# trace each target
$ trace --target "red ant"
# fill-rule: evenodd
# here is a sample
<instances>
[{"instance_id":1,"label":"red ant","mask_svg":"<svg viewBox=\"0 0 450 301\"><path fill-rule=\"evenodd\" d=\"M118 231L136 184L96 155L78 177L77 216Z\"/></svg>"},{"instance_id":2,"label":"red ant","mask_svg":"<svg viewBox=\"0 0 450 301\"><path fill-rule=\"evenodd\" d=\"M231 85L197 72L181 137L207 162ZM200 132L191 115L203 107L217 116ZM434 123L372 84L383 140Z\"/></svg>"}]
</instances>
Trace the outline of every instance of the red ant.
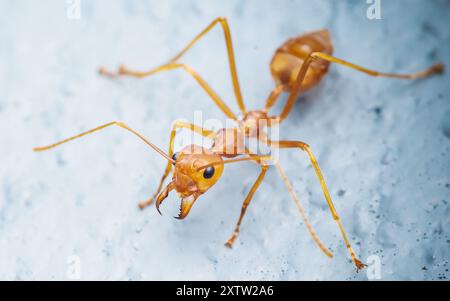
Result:
<instances>
[{"instance_id":1,"label":"red ant","mask_svg":"<svg viewBox=\"0 0 450 301\"><path fill-rule=\"evenodd\" d=\"M426 70L411 74L398 74L377 72L332 56L333 48L329 32L325 29L304 34L288 40L276 50L270 65L272 75L276 85L269 95L262 110L247 110L243 100L237 74L230 31L226 18L219 17L198 34L191 42L166 64L145 72L133 71L122 65L116 74L100 68L100 74L111 77L121 76L146 77L159 72L181 68L194 78L226 116L237 122L238 126L234 128L222 129L216 132L205 129L190 123L176 122L171 130L169 152L167 154L128 126L121 122L114 121L48 146L34 148L35 151L44 151L70 141L114 125L129 131L138 137L165 158L168 162L166 168L156 192L152 198L139 204L141 209L156 201L157 211L171 190L176 190L181 198L180 212L177 218L182 219L188 215L195 201L218 181L223 172L224 164L246 161L255 161L261 168L261 172L246 197L234 232L225 244L231 248L238 235L243 218L254 194L263 180L269 167L270 156L262 156L250 153L244 142L246 138L255 138L270 147L287 148L296 148L306 153L314 169L333 217L337 224L354 263L359 271L366 266L357 257L345 233L340 219L335 209L319 165L309 146L305 142L288 140L276 141L270 140L265 133L266 128L282 122L289 114L300 92L305 92L316 86L327 73L330 63L336 63L376 77L387 77L403 79L414 79L427 77L444 71L444 64L436 64ZM178 61L194 44L211 30L216 24L220 24L224 34L234 93L243 118L239 119L218 95L194 69ZM213 140L212 148L206 148L196 145L189 145L177 153L173 153L174 139L179 128L188 129ZM310 225L303 209L280 163L274 163L295 202L312 237L323 252L331 258L332 254L320 241ZM276 102L282 92L290 93L280 116L269 116L268 111ZM174 167L171 182L163 189L164 181Z\"/></svg>"}]
</instances>

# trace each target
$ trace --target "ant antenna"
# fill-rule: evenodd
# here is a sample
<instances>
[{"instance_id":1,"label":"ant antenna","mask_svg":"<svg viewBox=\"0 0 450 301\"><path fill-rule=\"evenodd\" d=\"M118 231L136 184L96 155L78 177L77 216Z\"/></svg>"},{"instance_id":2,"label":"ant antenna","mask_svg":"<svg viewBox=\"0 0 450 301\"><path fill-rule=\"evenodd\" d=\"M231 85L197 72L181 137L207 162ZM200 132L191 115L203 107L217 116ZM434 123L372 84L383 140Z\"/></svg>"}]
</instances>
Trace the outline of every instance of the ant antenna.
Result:
<instances>
[{"instance_id":1,"label":"ant antenna","mask_svg":"<svg viewBox=\"0 0 450 301\"><path fill-rule=\"evenodd\" d=\"M118 126L134 134L157 152L169 161L175 165L175 161L168 155L163 151L155 145L146 139L140 134L123 123L118 121L114 121L109 123L102 125L77 135L47 146L33 148L33 151L39 152L40 151L45 151L51 149L60 145L68 142L82 137L89 134L99 131L108 127L114 125Z\"/></svg>"}]
</instances>

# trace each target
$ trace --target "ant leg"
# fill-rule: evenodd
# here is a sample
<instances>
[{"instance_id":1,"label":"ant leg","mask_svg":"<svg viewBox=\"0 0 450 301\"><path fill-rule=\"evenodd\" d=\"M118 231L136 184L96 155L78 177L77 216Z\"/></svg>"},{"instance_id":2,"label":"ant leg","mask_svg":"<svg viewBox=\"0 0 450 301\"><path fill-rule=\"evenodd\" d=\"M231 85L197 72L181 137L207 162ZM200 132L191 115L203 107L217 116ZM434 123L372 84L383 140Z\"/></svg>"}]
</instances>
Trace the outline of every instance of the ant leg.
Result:
<instances>
[{"instance_id":1,"label":"ant leg","mask_svg":"<svg viewBox=\"0 0 450 301\"><path fill-rule=\"evenodd\" d=\"M238 221L234 231L232 235L225 245L230 248L233 246L234 242L238 235L240 230L240 226L242 222L244 216L246 212L248 206L254 194L263 180L268 169L268 165L261 165L262 170L260 174L250 190L247 196L244 201Z\"/></svg>"},{"instance_id":2,"label":"ant leg","mask_svg":"<svg viewBox=\"0 0 450 301\"><path fill-rule=\"evenodd\" d=\"M282 85L279 85L275 87L269 95L267 99L266 98L266 103L262 111L267 113L272 106L278 101L279 97L284 90L286 88Z\"/></svg>"},{"instance_id":3,"label":"ant leg","mask_svg":"<svg viewBox=\"0 0 450 301\"><path fill-rule=\"evenodd\" d=\"M297 141L274 141L266 140L266 142L269 146L273 146L283 148L298 148L307 153L308 156L314 169L331 212L333 218L337 223L347 248L354 263L358 270L363 269L366 265L364 264L357 258L355 253L351 246L349 241L343 228L342 223L332 201L326 184L319 165L315 157L307 144L303 142Z\"/></svg>"},{"instance_id":4,"label":"ant leg","mask_svg":"<svg viewBox=\"0 0 450 301\"><path fill-rule=\"evenodd\" d=\"M318 52L314 52L309 55L314 59L321 59L330 62L339 64L367 74L371 76L378 77L383 77L403 79L415 79L428 77L437 74L443 73L445 69L445 65L441 63L434 64L434 65L422 71L406 74L387 73L371 70L363 67L352 63L329 55L324 53Z\"/></svg>"},{"instance_id":5,"label":"ant leg","mask_svg":"<svg viewBox=\"0 0 450 301\"><path fill-rule=\"evenodd\" d=\"M225 17L218 17L212 22L202 31L185 47L175 56L169 62L175 62L189 50L194 44L211 30L215 25L219 23L222 27L226 44L227 53L234 92L238 105L242 113L245 114L246 110L243 100L237 73L231 34L227 20Z\"/></svg>"},{"instance_id":6,"label":"ant leg","mask_svg":"<svg viewBox=\"0 0 450 301\"><path fill-rule=\"evenodd\" d=\"M155 145L146 139L140 134L123 123L118 121L114 121L97 127L79 134L47 146L33 148L33 150L37 152L40 151L45 151L51 149L60 145L68 142L82 137L104 129L110 126L115 125L128 131L135 135L165 158L170 162L174 163L174 160Z\"/></svg>"},{"instance_id":7,"label":"ant leg","mask_svg":"<svg viewBox=\"0 0 450 301\"><path fill-rule=\"evenodd\" d=\"M231 110L219 96L199 74L195 70L188 66L184 64L180 63L170 63L163 65L146 72L128 70L125 66L121 66L117 74L110 73L102 69L100 70L101 74L106 74L111 77L114 77L118 75L127 76L131 76L141 78L155 74L155 73L167 71L180 68L185 71L194 78L210 97L221 110L222 112L230 118L237 120L237 118Z\"/></svg>"},{"instance_id":8,"label":"ant leg","mask_svg":"<svg viewBox=\"0 0 450 301\"><path fill-rule=\"evenodd\" d=\"M175 137L177 133L177 130L183 128L188 129L201 135L208 138L214 138L216 132L207 130L195 125L194 124L180 121L176 121L173 126L170 134L169 151L168 155L171 157L173 156L173 150ZM143 209L148 206L152 204L159 194L163 186L165 180L171 171L172 167L172 163L168 162L165 169L164 173L161 179L157 189L153 196L153 197L139 203L139 208Z\"/></svg>"},{"instance_id":9,"label":"ant leg","mask_svg":"<svg viewBox=\"0 0 450 301\"><path fill-rule=\"evenodd\" d=\"M321 250L329 257L332 258L333 254L327 249L317 236L309 222L305 212L296 194L295 193L293 188L284 170L280 164L276 162L276 166L279 173L285 185L295 202L301 215L304 222L313 239Z\"/></svg>"},{"instance_id":10,"label":"ant leg","mask_svg":"<svg viewBox=\"0 0 450 301\"><path fill-rule=\"evenodd\" d=\"M329 55L321 52L313 52L307 57L299 71L297 78L292 87L291 92L284 108L279 117L280 121L284 120L290 112L298 96L303 81L306 75L309 65L315 60L321 59L330 62L339 64L367 74L374 77L383 77L403 79L415 79L428 77L437 74L443 73L445 69L444 64L440 63L436 64L425 70L419 72L408 74L403 74L385 73L371 70Z\"/></svg>"},{"instance_id":11,"label":"ant leg","mask_svg":"<svg viewBox=\"0 0 450 301\"><path fill-rule=\"evenodd\" d=\"M231 35L229 27L227 20L223 17L219 17L212 22L203 30L192 40L177 54L169 61L169 64L177 62L192 46L212 29L215 25L219 23L222 27L224 34L225 39L228 58L229 65L232 81L234 92L238 105L243 114L247 112L243 100L237 73L235 60L232 42ZM100 68L100 74L108 76L115 76L110 72L106 71L104 68ZM124 67L120 68L123 69Z\"/></svg>"}]
</instances>

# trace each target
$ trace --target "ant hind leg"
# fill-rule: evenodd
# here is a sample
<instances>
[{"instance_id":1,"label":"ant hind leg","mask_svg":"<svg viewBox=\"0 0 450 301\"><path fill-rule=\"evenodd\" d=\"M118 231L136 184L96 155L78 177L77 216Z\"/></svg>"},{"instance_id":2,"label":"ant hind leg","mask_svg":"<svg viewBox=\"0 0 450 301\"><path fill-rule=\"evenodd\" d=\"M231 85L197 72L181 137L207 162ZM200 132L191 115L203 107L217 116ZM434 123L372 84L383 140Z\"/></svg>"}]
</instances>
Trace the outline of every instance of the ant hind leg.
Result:
<instances>
[{"instance_id":1,"label":"ant hind leg","mask_svg":"<svg viewBox=\"0 0 450 301\"><path fill-rule=\"evenodd\" d=\"M316 60L324 60L333 63L339 64L374 77L381 77L403 79L410 80L429 77L433 75L443 73L445 69L445 65L441 63L438 63L422 71L406 74L388 73L371 70L361 66L332 56L321 52L312 52L305 60L297 75L297 77L292 87L287 101L281 113L278 118L281 122L288 116L293 107L293 106L297 99L301 89L302 84L307 74L308 69L312 62Z\"/></svg>"}]
</instances>

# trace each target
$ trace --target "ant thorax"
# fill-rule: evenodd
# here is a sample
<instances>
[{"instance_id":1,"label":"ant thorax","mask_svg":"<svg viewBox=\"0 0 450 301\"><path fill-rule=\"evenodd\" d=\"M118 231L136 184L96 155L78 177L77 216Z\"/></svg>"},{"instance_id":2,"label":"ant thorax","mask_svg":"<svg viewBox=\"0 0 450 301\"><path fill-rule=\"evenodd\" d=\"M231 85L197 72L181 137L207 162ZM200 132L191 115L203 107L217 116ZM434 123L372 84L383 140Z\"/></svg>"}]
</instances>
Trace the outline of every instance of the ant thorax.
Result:
<instances>
[{"instance_id":1,"label":"ant thorax","mask_svg":"<svg viewBox=\"0 0 450 301\"><path fill-rule=\"evenodd\" d=\"M254 110L256 111L250 111L246 113L244 117L239 124L241 129L245 134L248 137L254 138L258 138L259 134L263 132L266 128L270 126L270 119L264 111Z\"/></svg>"},{"instance_id":2,"label":"ant thorax","mask_svg":"<svg viewBox=\"0 0 450 301\"><path fill-rule=\"evenodd\" d=\"M225 157L231 158L240 155L248 153L247 146L247 138L258 139L260 135L264 135L264 131L270 124L270 119L264 111L249 111L239 122L238 127L234 128L221 129L217 131L211 150L216 153L220 154Z\"/></svg>"},{"instance_id":3,"label":"ant thorax","mask_svg":"<svg viewBox=\"0 0 450 301\"><path fill-rule=\"evenodd\" d=\"M218 130L214 139L211 150L215 153L220 154L223 156L228 158L235 157L239 155L246 154L246 147L245 140L246 136L240 127L236 128L231 128L225 129L225 128Z\"/></svg>"}]
</instances>

